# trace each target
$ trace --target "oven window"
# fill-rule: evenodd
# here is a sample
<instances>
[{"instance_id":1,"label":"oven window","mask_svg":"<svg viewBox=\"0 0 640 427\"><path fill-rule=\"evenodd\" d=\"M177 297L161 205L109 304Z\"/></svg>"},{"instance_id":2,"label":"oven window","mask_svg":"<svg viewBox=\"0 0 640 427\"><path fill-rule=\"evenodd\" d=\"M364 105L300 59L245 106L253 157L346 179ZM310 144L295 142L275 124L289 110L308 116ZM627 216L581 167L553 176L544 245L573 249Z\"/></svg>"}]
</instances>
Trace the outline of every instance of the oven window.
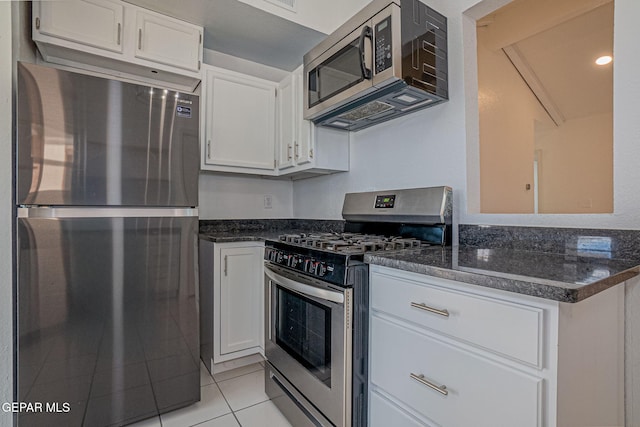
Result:
<instances>
[{"instance_id":1,"label":"oven window","mask_svg":"<svg viewBox=\"0 0 640 427\"><path fill-rule=\"evenodd\" d=\"M290 355L299 362L328 387L331 387L331 309L305 297L277 286L277 306L275 323L276 335L276 343Z\"/></svg>"},{"instance_id":2,"label":"oven window","mask_svg":"<svg viewBox=\"0 0 640 427\"><path fill-rule=\"evenodd\" d=\"M309 107L312 107L342 91L364 80L361 69L360 58L359 39L356 39L350 43L329 58L317 67L309 72L308 79L308 91Z\"/></svg>"}]
</instances>

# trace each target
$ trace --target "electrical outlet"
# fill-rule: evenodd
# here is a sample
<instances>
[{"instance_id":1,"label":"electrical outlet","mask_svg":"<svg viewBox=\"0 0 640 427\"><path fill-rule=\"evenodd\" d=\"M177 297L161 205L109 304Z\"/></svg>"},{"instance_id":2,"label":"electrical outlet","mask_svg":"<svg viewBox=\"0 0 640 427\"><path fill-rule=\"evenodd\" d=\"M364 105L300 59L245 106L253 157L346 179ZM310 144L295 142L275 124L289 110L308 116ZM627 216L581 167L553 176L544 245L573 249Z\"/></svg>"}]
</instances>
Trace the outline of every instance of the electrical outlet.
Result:
<instances>
[{"instance_id":1,"label":"electrical outlet","mask_svg":"<svg viewBox=\"0 0 640 427\"><path fill-rule=\"evenodd\" d=\"M265 195L264 198L264 209L272 209L273 205L273 199L272 195Z\"/></svg>"}]
</instances>

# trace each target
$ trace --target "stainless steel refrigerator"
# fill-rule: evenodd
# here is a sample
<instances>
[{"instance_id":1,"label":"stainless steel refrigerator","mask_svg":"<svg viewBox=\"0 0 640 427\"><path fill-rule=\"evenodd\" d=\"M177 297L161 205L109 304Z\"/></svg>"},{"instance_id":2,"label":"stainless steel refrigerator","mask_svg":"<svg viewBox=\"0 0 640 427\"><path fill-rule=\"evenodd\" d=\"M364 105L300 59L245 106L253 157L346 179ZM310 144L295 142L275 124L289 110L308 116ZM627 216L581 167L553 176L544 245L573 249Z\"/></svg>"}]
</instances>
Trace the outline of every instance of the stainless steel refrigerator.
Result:
<instances>
[{"instance_id":1,"label":"stainless steel refrigerator","mask_svg":"<svg viewBox=\"0 0 640 427\"><path fill-rule=\"evenodd\" d=\"M19 62L17 96L16 177L17 282L16 303L17 401L40 403L42 410L17 414L18 426L102 426L127 424L194 403L200 399L197 264L199 140L199 104L197 96L106 79Z\"/></svg>"}]
</instances>

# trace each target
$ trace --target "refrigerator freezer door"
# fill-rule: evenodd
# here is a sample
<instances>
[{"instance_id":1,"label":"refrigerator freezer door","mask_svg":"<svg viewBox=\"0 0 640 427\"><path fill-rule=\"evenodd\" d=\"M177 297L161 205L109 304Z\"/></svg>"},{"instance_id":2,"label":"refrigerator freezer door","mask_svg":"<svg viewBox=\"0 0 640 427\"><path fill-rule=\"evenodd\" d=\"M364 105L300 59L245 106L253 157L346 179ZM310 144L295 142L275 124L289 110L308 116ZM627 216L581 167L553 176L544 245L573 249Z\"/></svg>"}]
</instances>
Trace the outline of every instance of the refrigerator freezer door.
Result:
<instances>
[{"instance_id":1,"label":"refrigerator freezer door","mask_svg":"<svg viewBox=\"0 0 640 427\"><path fill-rule=\"evenodd\" d=\"M19 426L73 426L122 425L197 402L200 397L197 258L198 217L157 217L43 218L26 216L17 219L18 249L17 330L18 400L25 402L50 402L58 404L60 413L19 413Z\"/></svg>"},{"instance_id":2,"label":"refrigerator freezer door","mask_svg":"<svg viewBox=\"0 0 640 427\"><path fill-rule=\"evenodd\" d=\"M31 64L18 63L17 117L17 205L198 206L199 141L199 96L99 78Z\"/></svg>"}]
</instances>

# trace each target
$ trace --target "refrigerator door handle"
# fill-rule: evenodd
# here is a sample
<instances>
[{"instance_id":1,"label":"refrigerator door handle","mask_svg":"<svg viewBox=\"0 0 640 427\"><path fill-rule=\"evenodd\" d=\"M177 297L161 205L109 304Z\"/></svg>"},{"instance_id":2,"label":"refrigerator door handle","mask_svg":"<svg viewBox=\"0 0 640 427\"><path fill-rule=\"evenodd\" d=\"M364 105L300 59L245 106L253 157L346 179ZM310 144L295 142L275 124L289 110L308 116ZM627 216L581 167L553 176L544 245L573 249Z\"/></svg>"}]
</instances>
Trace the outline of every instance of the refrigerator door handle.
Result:
<instances>
[{"instance_id":1,"label":"refrigerator door handle","mask_svg":"<svg viewBox=\"0 0 640 427\"><path fill-rule=\"evenodd\" d=\"M96 208L90 207L47 207L40 206L36 207L17 207L17 218L91 218L144 217L198 217L198 208L110 208L100 207Z\"/></svg>"}]
</instances>

